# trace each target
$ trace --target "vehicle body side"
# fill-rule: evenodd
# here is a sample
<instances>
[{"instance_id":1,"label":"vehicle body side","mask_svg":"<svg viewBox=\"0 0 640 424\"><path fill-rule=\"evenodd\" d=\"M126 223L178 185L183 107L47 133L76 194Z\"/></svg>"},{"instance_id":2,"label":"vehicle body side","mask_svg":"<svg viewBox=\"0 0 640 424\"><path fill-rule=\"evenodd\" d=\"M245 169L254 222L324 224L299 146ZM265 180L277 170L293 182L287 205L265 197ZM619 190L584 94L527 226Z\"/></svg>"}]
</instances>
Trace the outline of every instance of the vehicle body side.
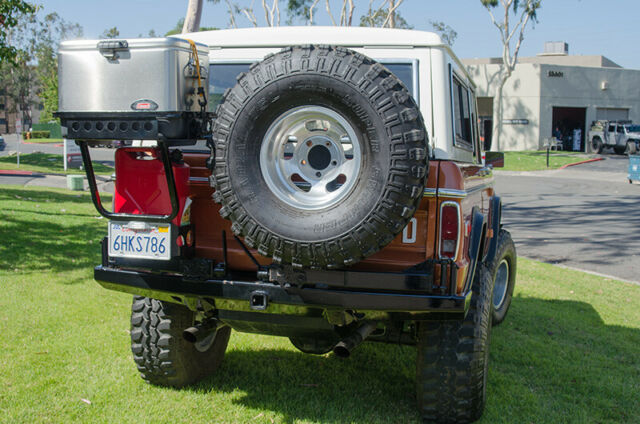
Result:
<instances>
[{"instance_id":1,"label":"vehicle body side","mask_svg":"<svg viewBox=\"0 0 640 424\"><path fill-rule=\"evenodd\" d=\"M593 125L589 133L589 138L592 142L599 139L605 147L612 147L625 148L629 142L630 143L640 144L640 132L631 130L638 127L627 121L622 122L610 121L599 121Z\"/></svg>"},{"instance_id":2,"label":"vehicle body side","mask_svg":"<svg viewBox=\"0 0 640 424\"><path fill-rule=\"evenodd\" d=\"M368 56L381 63L408 63L412 65L413 93L423 115L433 156L423 200L411 223L394 241L381 251L355 265L353 269L377 271L401 271L428 259L437 258L437 225L439 209L443 202L456 202L461 206L462 228L470 228L475 207L484 217L489 215L491 199L494 195L492 185L493 177L490 169L482 165L480 146L476 122L474 84L459 60L435 35L415 46L397 44L386 39L387 45L366 46L349 32L338 43ZM250 270L255 268L242 249L233 242L229 222L219 217L217 205L209 201L212 190L205 179L208 175L204 155L188 154L185 157L198 181L190 181L195 198L193 205L194 222L206 222L207 229L198 229L197 254L206 257L220 257L222 246L221 229L226 229L229 263L232 268ZM278 51L292 40L285 31L273 32L265 28L259 42L244 42L237 37L238 30L228 33L234 37L229 39L225 31L191 34L195 41L208 44L211 49L209 56L211 67L210 75L214 75L216 64L250 64ZM456 81L467 90L468 104L473 106L468 124L471 140L454 142L455 125L452 81ZM461 290L470 261L468 250L470 234L464 231L456 261L461 271L458 275L458 285ZM304 35L304 44L318 43L329 35L321 28ZM254 251L255 256L262 265L270 264L270 259L261 257ZM373 40L377 44L384 40ZM487 240L491 233L486 231Z\"/></svg>"}]
</instances>

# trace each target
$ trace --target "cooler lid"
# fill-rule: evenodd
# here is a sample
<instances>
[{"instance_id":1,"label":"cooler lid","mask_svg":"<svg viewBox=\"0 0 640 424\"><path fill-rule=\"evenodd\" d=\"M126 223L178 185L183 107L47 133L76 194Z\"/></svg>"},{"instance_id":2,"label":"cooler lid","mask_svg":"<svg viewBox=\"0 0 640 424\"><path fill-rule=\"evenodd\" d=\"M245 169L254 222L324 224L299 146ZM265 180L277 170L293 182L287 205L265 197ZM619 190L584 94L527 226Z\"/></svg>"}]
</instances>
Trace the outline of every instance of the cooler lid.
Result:
<instances>
[{"instance_id":1,"label":"cooler lid","mask_svg":"<svg viewBox=\"0 0 640 424\"><path fill-rule=\"evenodd\" d=\"M164 48L172 48L184 50L190 50L189 42L185 39L174 37L164 37L162 38L139 38L123 39L79 40L65 41L60 44L60 51L85 50L94 50L98 49L99 42L103 45L114 45L118 44L130 50L135 49ZM207 45L195 42L198 52L202 55L208 55L209 49Z\"/></svg>"}]
</instances>

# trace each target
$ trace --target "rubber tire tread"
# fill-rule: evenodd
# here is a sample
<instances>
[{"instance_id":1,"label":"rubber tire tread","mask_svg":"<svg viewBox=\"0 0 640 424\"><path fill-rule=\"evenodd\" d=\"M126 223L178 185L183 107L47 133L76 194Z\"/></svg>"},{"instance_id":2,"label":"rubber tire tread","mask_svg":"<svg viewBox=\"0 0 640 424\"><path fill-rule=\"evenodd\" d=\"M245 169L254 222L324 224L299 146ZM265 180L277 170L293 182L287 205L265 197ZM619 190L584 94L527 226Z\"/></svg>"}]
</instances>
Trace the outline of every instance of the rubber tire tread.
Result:
<instances>
[{"instance_id":1,"label":"rubber tire tread","mask_svg":"<svg viewBox=\"0 0 640 424\"><path fill-rule=\"evenodd\" d=\"M604 145L600 138L598 138L591 142L596 144L596 146L594 149L599 155L604 149Z\"/></svg>"},{"instance_id":2,"label":"rubber tire tread","mask_svg":"<svg viewBox=\"0 0 640 424\"><path fill-rule=\"evenodd\" d=\"M276 54L267 56L263 61L252 65L249 72L238 76L236 85L225 93L217 109L213 129L212 157L209 163L212 172L211 183L215 189L213 200L221 205L221 216L232 221L232 231L261 255L272 257L275 264L290 264L297 268L333 269L351 265L375 253L391 242L408 223L421 201L428 171L428 150L427 135L419 108L400 80L383 66L363 55L341 47L307 45L287 48ZM234 191L230 181L233 171L227 161L236 121L249 101L259 92L272 84L288 85L284 79L302 75L330 77L346 84L376 109L377 117L385 127L387 134L379 134L381 148L390 149L390 170L376 206L357 225L342 229L340 235L322 240L305 240L303 234L298 238L282 236L269 229L268 225L257 221L243 206L243 202ZM399 136L388 136L397 128L401 128ZM386 136L390 141L381 142Z\"/></svg>"},{"instance_id":3,"label":"rubber tire tread","mask_svg":"<svg viewBox=\"0 0 640 424\"><path fill-rule=\"evenodd\" d=\"M479 265L472 287L472 296L468 313L463 321L450 321L418 322L417 383L417 402L423 423L469 423L481 418L485 404L491 329L491 314L492 282L487 268L483 265Z\"/></svg>"},{"instance_id":4,"label":"rubber tire tread","mask_svg":"<svg viewBox=\"0 0 640 424\"><path fill-rule=\"evenodd\" d=\"M626 144L625 146L614 146L614 152L619 155L624 155L627 149L627 148Z\"/></svg>"},{"instance_id":5,"label":"rubber tire tread","mask_svg":"<svg viewBox=\"0 0 640 424\"><path fill-rule=\"evenodd\" d=\"M132 305L131 324L131 348L135 362L142 378L150 384L162 386L180 387L192 384L212 374L221 365L231 332L230 327L224 327L218 330L215 338L209 349L204 352L200 352L182 337L183 330L193 325L194 313L183 305L166 302L146 297L134 296Z\"/></svg>"},{"instance_id":6,"label":"rubber tire tread","mask_svg":"<svg viewBox=\"0 0 640 424\"><path fill-rule=\"evenodd\" d=\"M503 322L511 305L514 288L516 283L517 267L517 255L515 245L510 234L507 230L501 229L498 236L498 244L495 257L487 266L489 270L492 279L495 281L498 266L504 257L509 263L509 278L506 296L502 305L499 309L492 308L492 325L495 326Z\"/></svg>"}]
</instances>

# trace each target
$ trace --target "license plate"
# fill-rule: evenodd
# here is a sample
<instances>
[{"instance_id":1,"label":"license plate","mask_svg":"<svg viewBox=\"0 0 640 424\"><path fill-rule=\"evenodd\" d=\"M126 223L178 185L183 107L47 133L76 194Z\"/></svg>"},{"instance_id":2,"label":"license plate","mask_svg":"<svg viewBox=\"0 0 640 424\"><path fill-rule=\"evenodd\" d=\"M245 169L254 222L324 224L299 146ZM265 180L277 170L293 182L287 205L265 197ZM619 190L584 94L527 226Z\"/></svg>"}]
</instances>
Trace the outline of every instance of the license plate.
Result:
<instances>
[{"instance_id":1,"label":"license plate","mask_svg":"<svg viewBox=\"0 0 640 424\"><path fill-rule=\"evenodd\" d=\"M167 260L171 259L171 226L168 224L155 224L136 222L109 222L109 256L113 257L136 258Z\"/></svg>"}]
</instances>

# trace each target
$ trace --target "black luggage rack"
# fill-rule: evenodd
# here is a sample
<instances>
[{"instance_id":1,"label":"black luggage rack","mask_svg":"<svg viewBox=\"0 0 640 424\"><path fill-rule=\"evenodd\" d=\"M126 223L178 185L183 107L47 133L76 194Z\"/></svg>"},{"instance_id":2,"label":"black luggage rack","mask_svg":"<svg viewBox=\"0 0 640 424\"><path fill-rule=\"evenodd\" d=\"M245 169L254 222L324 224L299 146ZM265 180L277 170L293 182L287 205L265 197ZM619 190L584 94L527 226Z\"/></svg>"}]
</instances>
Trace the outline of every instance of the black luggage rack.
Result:
<instances>
[{"instance_id":1,"label":"black luggage rack","mask_svg":"<svg viewBox=\"0 0 640 424\"><path fill-rule=\"evenodd\" d=\"M84 166L94 206L101 215L109 220L120 221L160 222L169 223L176 217L179 211L179 200L171 163L172 157L168 147L191 145L202 139L211 142L211 124L214 114L207 112L59 112L54 115L60 119L61 126L67 129L66 138L73 139L80 148ZM115 140L152 140L157 141L169 191L171 207L171 213L164 215L150 215L108 212L103 206L97 187L96 179L89 150L90 146L102 145Z\"/></svg>"}]
</instances>

